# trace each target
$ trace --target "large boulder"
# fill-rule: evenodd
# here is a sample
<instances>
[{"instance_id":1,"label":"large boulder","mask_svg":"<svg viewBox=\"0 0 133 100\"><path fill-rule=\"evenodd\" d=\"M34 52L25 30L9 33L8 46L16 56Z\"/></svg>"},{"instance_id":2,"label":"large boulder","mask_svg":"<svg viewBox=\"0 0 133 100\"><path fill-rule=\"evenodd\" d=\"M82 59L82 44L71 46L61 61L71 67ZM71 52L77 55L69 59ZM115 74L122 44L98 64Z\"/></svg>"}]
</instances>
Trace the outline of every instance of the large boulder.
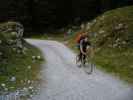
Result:
<instances>
[{"instance_id":1,"label":"large boulder","mask_svg":"<svg viewBox=\"0 0 133 100\"><path fill-rule=\"evenodd\" d=\"M23 35L24 29L23 25L17 22L8 22L0 24L0 59L2 59L6 58L7 55L13 52L20 53L18 54L23 54L25 53L24 49L25 51L25 46L24 48L23 43L24 39L23 41Z\"/></svg>"},{"instance_id":2,"label":"large boulder","mask_svg":"<svg viewBox=\"0 0 133 100\"><path fill-rule=\"evenodd\" d=\"M0 38L1 42L5 43L4 44L10 45L14 46L13 45L17 47L22 47L22 40L24 29L22 24L15 22L8 22L0 24Z\"/></svg>"}]
</instances>

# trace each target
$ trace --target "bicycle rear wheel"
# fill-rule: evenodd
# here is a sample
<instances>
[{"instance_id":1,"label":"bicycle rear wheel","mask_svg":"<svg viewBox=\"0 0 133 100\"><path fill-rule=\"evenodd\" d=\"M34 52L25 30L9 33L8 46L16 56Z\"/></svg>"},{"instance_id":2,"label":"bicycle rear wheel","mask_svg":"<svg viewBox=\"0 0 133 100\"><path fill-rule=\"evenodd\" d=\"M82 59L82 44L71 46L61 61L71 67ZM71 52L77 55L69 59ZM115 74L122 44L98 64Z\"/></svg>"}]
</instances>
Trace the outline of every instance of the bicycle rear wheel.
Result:
<instances>
[{"instance_id":1,"label":"bicycle rear wheel","mask_svg":"<svg viewBox=\"0 0 133 100\"><path fill-rule=\"evenodd\" d=\"M91 74L93 72L94 68L94 64L92 63L90 58L88 57L86 57L86 58L85 71L89 74Z\"/></svg>"}]
</instances>

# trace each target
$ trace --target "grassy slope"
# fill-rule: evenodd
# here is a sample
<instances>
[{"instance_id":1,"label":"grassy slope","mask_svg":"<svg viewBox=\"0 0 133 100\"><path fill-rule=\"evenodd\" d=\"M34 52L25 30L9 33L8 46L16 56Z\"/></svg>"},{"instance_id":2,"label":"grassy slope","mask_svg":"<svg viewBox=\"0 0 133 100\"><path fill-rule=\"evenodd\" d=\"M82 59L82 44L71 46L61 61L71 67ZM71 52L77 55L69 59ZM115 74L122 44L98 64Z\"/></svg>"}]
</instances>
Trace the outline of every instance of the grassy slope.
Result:
<instances>
[{"instance_id":1,"label":"grassy slope","mask_svg":"<svg viewBox=\"0 0 133 100\"><path fill-rule=\"evenodd\" d=\"M128 7L122 8L121 8L107 12L101 16L99 16L96 20L98 21L92 25L91 28L91 32L99 33L99 30L103 30L106 32L102 34L96 34L98 35L91 40L95 43L93 44L99 45L99 43L103 44L101 45L97 48L101 48L100 50L96 52L94 59L94 62L101 68L108 72L110 72L129 82L129 83L133 83L133 60L133 50L132 46L133 36L133 6ZM125 50L123 47L120 49L117 48L119 47L114 48L110 48L108 47L109 45L114 43L116 38L120 38L123 41L128 40L128 42L126 45L127 48ZM121 23L128 27L127 28L122 30L123 31L114 31L114 27ZM112 37L108 35L110 34L114 34ZM107 36L107 34L110 38L109 40ZM104 36L105 33L105 38Z\"/></svg>"},{"instance_id":2,"label":"grassy slope","mask_svg":"<svg viewBox=\"0 0 133 100\"><path fill-rule=\"evenodd\" d=\"M40 65L42 61L43 60L38 60L34 62L33 63L32 56L37 56L39 55L40 57L41 53L40 50L39 50L33 46L30 45L26 43L24 44L27 49L28 47L27 53L26 51L26 55L17 54L11 50L9 49L11 48L9 48L5 50L7 58L5 59L7 59L7 63L5 65L4 61L1 61L0 66L1 70L2 68L4 73L0 74L0 81L1 85L3 83L7 85L5 87L9 89L9 91L16 90L18 88L26 87L30 85L32 85L30 84L32 83L28 84L28 80L32 81L36 81L40 78L36 75L39 73L40 69ZM11 82L10 79L14 76L16 77L16 81L15 82ZM31 66L31 69L28 69L28 66ZM34 84L33 82L32 86Z\"/></svg>"},{"instance_id":3,"label":"grassy slope","mask_svg":"<svg viewBox=\"0 0 133 100\"><path fill-rule=\"evenodd\" d=\"M109 72L130 83L133 83L133 61L132 63L133 55L133 50L131 49L125 50L113 49L105 48L107 49L103 48L97 52L96 53L93 60L96 65L98 65L98 68L103 69L105 71Z\"/></svg>"}]
</instances>

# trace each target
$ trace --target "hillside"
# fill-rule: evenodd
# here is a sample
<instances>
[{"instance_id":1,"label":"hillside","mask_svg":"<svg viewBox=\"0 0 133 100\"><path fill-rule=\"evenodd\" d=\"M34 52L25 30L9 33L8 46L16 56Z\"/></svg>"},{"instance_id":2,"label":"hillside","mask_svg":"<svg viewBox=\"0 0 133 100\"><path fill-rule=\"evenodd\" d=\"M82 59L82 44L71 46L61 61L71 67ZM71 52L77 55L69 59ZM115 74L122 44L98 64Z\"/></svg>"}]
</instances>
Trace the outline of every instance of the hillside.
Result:
<instances>
[{"instance_id":1,"label":"hillside","mask_svg":"<svg viewBox=\"0 0 133 100\"><path fill-rule=\"evenodd\" d=\"M133 74L133 61L132 63L133 55L133 48L132 50L133 44L133 6L129 6L129 7L120 8L116 9L106 12L102 15L98 17L90 23L88 24L89 30L88 29L89 34L92 33L91 36L92 42L95 47L95 51L96 51L94 58L94 62L101 68L118 76L121 78L122 78L129 82L133 82L133 78L132 80Z\"/></svg>"},{"instance_id":2,"label":"hillside","mask_svg":"<svg viewBox=\"0 0 133 100\"><path fill-rule=\"evenodd\" d=\"M115 48L116 47L122 48L125 47L132 47L133 45L133 27L132 29L133 25L133 6L131 6L129 7L121 8L107 12L97 18L93 21L91 27L90 25L90 29L91 33L94 33L93 39L94 44L96 44L96 46L103 46Z\"/></svg>"}]
</instances>

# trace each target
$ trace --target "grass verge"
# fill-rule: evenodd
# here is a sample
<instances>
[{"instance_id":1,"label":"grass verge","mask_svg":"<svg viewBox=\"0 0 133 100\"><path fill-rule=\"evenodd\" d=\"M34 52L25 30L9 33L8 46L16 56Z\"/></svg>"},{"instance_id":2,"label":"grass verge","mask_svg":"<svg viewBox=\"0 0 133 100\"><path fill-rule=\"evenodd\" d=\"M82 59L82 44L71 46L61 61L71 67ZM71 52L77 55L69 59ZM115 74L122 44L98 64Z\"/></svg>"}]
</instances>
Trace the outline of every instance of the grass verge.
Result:
<instances>
[{"instance_id":1,"label":"grass verge","mask_svg":"<svg viewBox=\"0 0 133 100\"><path fill-rule=\"evenodd\" d=\"M38 73L39 73L41 67L40 66L43 60L44 59L33 61L32 56L40 56L41 54L40 50L39 50L35 47L25 42L24 45L27 48L26 53L25 55L18 54L15 52L13 52L9 47L6 51L7 56L6 54L6 60L2 60L0 64L0 71L1 69L0 78L0 90L5 91L13 91L19 88L21 88L25 87L30 86L39 81ZM5 86L2 86L2 84L5 84ZM12 81L13 80L15 81Z\"/></svg>"},{"instance_id":2,"label":"grass verge","mask_svg":"<svg viewBox=\"0 0 133 100\"><path fill-rule=\"evenodd\" d=\"M93 60L96 65L98 65L97 67L107 72L111 73L116 76L119 77L119 78L124 80L129 83L133 83L133 72L132 74L133 68L133 61L132 63L133 55L133 49L125 49L127 50L123 49L117 49L103 48L96 52L94 57Z\"/></svg>"}]
</instances>

